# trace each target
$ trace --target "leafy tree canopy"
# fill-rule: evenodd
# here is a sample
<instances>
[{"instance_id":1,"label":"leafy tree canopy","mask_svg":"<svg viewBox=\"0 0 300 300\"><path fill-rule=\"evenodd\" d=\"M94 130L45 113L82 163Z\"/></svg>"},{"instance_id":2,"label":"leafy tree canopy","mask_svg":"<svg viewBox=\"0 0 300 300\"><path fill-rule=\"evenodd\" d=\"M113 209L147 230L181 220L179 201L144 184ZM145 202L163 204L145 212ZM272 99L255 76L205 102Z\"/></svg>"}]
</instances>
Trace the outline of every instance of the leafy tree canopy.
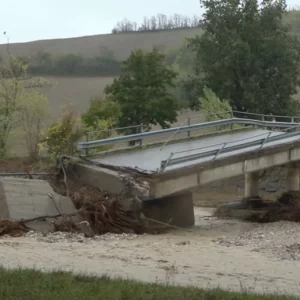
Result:
<instances>
[{"instance_id":1,"label":"leafy tree canopy","mask_svg":"<svg viewBox=\"0 0 300 300\"><path fill-rule=\"evenodd\" d=\"M162 128L167 128L171 123L176 121L177 113L179 106L178 100L170 93L169 88L174 86L173 82L178 74L173 70L166 67L164 55L154 49L152 52L144 52L141 50L134 51L126 61L122 65L120 77L114 80L112 84L106 87L105 92L108 97L120 105L122 114L119 120L119 126L123 127L133 125L144 124L144 130L149 130L151 126L159 124Z\"/></svg>"},{"instance_id":2,"label":"leafy tree canopy","mask_svg":"<svg viewBox=\"0 0 300 300\"><path fill-rule=\"evenodd\" d=\"M97 128L100 121L105 121L103 120L110 121L113 125L121 116L121 112L120 105L116 102L112 101L108 99L93 98L90 102L90 106L88 111L84 114L83 114L82 118L84 122L87 126Z\"/></svg>"},{"instance_id":3,"label":"leafy tree canopy","mask_svg":"<svg viewBox=\"0 0 300 300\"><path fill-rule=\"evenodd\" d=\"M189 40L189 45L194 51L196 55L195 66L195 76L189 81L189 87L191 91L191 108L199 108L199 97L205 85L211 89L222 99L229 99L232 107L237 110L258 112L263 113L282 114L295 113L296 103L291 96L295 93L299 82L300 50L300 44L297 38L290 33L287 27L283 23L283 18L287 11L285 0L201 0L202 4L206 10L203 21L204 34L200 37L198 36Z\"/></svg>"}]
</instances>

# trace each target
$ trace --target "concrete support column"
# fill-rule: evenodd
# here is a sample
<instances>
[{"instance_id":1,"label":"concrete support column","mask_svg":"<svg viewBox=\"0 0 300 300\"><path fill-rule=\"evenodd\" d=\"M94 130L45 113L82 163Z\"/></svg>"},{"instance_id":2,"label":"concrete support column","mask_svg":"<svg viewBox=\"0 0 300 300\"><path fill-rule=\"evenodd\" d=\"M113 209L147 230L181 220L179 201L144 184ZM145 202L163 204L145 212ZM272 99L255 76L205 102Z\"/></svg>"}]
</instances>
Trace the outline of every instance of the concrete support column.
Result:
<instances>
[{"instance_id":1,"label":"concrete support column","mask_svg":"<svg viewBox=\"0 0 300 300\"><path fill-rule=\"evenodd\" d=\"M259 173L258 171L256 172L250 172L245 174L245 198L248 198L255 197L259 196Z\"/></svg>"},{"instance_id":2,"label":"concrete support column","mask_svg":"<svg viewBox=\"0 0 300 300\"><path fill-rule=\"evenodd\" d=\"M300 181L300 174L299 169L296 165L292 164L288 167L288 174L287 178L288 182L287 181L288 191L299 191Z\"/></svg>"},{"instance_id":3,"label":"concrete support column","mask_svg":"<svg viewBox=\"0 0 300 300\"><path fill-rule=\"evenodd\" d=\"M189 227L194 225L195 221L194 216L193 197L191 191L183 194L178 194L152 200L144 201L143 206L143 212L145 217L161 222L170 224L175 226L184 227ZM153 225L159 225L154 222Z\"/></svg>"}]
</instances>

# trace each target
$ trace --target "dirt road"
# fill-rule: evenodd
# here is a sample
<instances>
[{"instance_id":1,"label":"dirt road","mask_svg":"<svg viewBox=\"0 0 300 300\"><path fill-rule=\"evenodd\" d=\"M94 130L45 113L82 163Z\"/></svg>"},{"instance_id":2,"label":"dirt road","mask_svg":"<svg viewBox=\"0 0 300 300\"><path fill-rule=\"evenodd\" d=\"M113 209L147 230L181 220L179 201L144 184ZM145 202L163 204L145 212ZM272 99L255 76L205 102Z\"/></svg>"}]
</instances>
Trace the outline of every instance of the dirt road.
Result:
<instances>
[{"instance_id":1,"label":"dirt road","mask_svg":"<svg viewBox=\"0 0 300 300\"><path fill-rule=\"evenodd\" d=\"M205 210L197 208L196 213L197 224L193 231L180 230L154 236L146 235L142 236L128 235L107 235L92 239L85 239L80 236L58 233L47 236L36 234L30 234L26 237L16 238L4 237L0 239L0 250L1 264L6 267L13 268L17 267L36 268L44 270L67 270L80 273L103 274L152 282L166 282L170 284L193 285L204 287L212 287L219 286L223 288L238 290L242 288L258 292L279 292L293 294L300 294L300 263L297 256L289 256L283 257L281 252L290 252L287 247L300 241L300 224L286 223L262 225L244 223L234 220L218 220L204 216L210 214L210 210ZM290 231L279 233L281 229ZM279 238L286 239L280 243ZM263 240L263 243L256 242Z\"/></svg>"}]
</instances>

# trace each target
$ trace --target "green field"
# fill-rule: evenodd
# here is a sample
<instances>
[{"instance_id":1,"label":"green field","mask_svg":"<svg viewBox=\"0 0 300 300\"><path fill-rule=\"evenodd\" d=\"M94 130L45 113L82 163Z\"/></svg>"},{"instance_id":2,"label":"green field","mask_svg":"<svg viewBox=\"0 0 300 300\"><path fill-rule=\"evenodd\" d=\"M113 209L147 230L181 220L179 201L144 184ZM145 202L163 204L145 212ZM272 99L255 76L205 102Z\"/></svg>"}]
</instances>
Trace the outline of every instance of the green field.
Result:
<instances>
[{"instance_id":1,"label":"green field","mask_svg":"<svg viewBox=\"0 0 300 300\"><path fill-rule=\"evenodd\" d=\"M149 299L158 300L184 300L218 300L277 300L300 299L292 296L268 295L259 295L249 294L245 291L238 293L227 292L219 289L211 290L204 290L192 287L177 287L165 285L140 283L132 281L119 279L113 280L107 277L96 277L76 276L69 273L58 272L52 273L43 273L32 270L6 270L0 267L0 300L54 300L95 300L99 299L108 300L151 300Z\"/></svg>"}]
</instances>

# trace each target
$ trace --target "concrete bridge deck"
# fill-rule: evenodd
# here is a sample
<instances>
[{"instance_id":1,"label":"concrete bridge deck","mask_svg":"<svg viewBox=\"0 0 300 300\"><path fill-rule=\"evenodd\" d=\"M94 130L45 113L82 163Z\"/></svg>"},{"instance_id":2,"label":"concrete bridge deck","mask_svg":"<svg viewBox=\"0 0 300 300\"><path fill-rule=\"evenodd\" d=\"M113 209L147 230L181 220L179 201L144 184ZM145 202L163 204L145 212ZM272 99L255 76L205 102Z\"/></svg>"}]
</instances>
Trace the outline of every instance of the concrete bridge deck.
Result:
<instances>
[{"instance_id":1,"label":"concrete bridge deck","mask_svg":"<svg viewBox=\"0 0 300 300\"><path fill-rule=\"evenodd\" d=\"M254 184L257 180L255 177L258 171L275 166L282 165L286 165L300 161L300 143L299 134L291 136L283 131L278 132L263 130L253 130L251 131L227 134L193 140L186 140L163 147L156 147L130 151L123 153L117 153L97 159L97 161L107 165L137 168L141 171L152 175L149 181L150 188L149 193L150 197L156 198L165 197L170 195L187 191L200 185L206 184L215 181L244 174L249 177L246 197L256 196L257 188L253 189ZM280 135L285 138L254 146L245 147L241 149L218 155L218 159L214 160L214 155L203 158L188 161L184 160L180 163L172 165L163 171L159 172L161 161L166 160L172 151L180 155L187 157L191 156L195 153L202 153L212 150L216 150L221 148L221 144L227 143L223 150L227 147L238 146L255 141L260 141L267 137L269 138L278 136ZM294 183L292 188L293 190L298 183ZM294 143L299 146L293 148Z\"/></svg>"},{"instance_id":2,"label":"concrete bridge deck","mask_svg":"<svg viewBox=\"0 0 300 300\"><path fill-rule=\"evenodd\" d=\"M177 153L176 157L191 155L210 150L218 149L222 143L227 143L227 147L261 139L266 137L270 134L269 138L280 134L284 134L284 132L274 132L266 130L253 130L251 131L247 131L235 133L230 133L216 136L204 137L194 140L189 140L179 141L175 143L164 146L157 146L149 148L139 149L135 149L128 152L120 152L111 154L100 158L94 159L95 161L114 166L118 166L136 168L143 171L146 173L153 173L159 170L161 162L169 157L171 153ZM168 167L167 170L174 170L180 168L182 168L210 160L211 158L202 159L190 162L186 162ZM233 155L240 154L260 148L260 146L251 147L228 154L220 154L219 158ZM261 148L271 147L281 142L273 142L265 145ZM287 141L299 139L299 137L292 137Z\"/></svg>"}]
</instances>

